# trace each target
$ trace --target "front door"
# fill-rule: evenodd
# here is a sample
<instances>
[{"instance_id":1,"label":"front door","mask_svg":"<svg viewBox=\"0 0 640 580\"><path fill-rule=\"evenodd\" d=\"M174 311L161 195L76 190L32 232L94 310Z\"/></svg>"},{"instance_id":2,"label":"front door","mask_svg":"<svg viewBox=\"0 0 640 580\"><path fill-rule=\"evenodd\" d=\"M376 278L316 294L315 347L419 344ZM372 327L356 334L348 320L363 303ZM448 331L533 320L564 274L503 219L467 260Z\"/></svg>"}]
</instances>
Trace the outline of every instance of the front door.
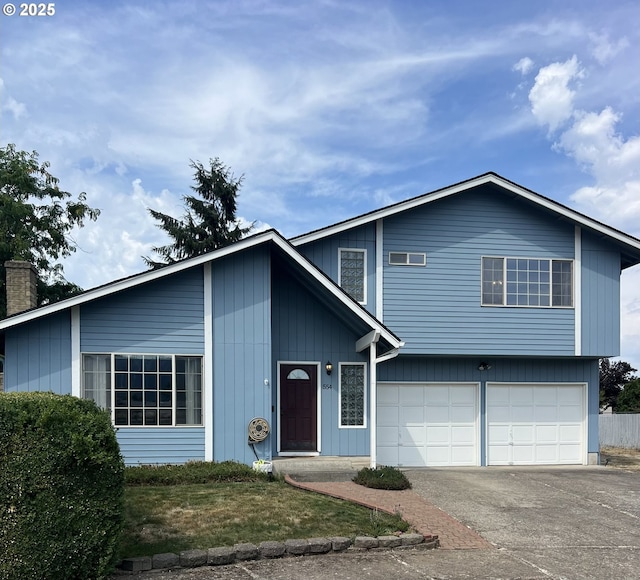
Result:
<instances>
[{"instance_id":1,"label":"front door","mask_svg":"<svg viewBox=\"0 0 640 580\"><path fill-rule=\"evenodd\" d=\"M281 451L286 452L317 452L317 366L306 364L281 364L280 369L280 429Z\"/></svg>"}]
</instances>

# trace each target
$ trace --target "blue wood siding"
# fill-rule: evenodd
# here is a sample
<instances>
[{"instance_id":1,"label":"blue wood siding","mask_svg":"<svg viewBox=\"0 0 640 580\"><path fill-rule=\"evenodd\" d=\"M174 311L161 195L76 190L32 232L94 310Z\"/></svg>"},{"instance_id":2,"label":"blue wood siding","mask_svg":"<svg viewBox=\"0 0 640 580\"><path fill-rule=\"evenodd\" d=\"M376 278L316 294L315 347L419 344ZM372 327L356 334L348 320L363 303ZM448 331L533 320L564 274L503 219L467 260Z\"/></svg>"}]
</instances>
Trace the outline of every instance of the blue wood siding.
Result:
<instances>
[{"instance_id":1,"label":"blue wood siding","mask_svg":"<svg viewBox=\"0 0 640 580\"><path fill-rule=\"evenodd\" d=\"M384 322L406 342L403 354L476 354L569 356L575 353L574 309L481 307L481 256L499 256L574 259L574 226L567 222L549 219L549 215L538 208L513 199L499 191L482 187L384 219ZM388 266L388 252L406 251L427 252L427 267Z\"/></svg>"},{"instance_id":2,"label":"blue wood siding","mask_svg":"<svg viewBox=\"0 0 640 580\"><path fill-rule=\"evenodd\" d=\"M59 394L71 394L71 328L69 310L48 316L7 330L5 337L5 391L49 391Z\"/></svg>"},{"instance_id":3,"label":"blue wood siding","mask_svg":"<svg viewBox=\"0 0 640 580\"><path fill-rule=\"evenodd\" d=\"M582 231L582 352L583 356L597 356L602 357L617 356L620 351L620 279L621 267L619 251L598 239L588 232Z\"/></svg>"},{"instance_id":4,"label":"blue wood siding","mask_svg":"<svg viewBox=\"0 0 640 580\"><path fill-rule=\"evenodd\" d=\"M221 461L231 459L250 464L255 458L248 444L247 426L251 419L258 416L271 419L271 330L270 265L269 248L261 246L212 263L213 363L214 444L213 448L214 460ZM262 457L265 457L266 443L255 446Z\"/></svg>"},{"instance_id":5,"label":"blue wood siding","mask_svg":"<svg viewBox=\"0 0 640 580\"><path fill-rule=\"evenodd\" d=\"M573 383L587 383L587 413L588 417L587 432L587 450L590 454L599 452L598 428L599 400L599 382L598 359L539 359L535 358L519 359L502 358L492 359L481 359L491 363L491 369L484 371L478 371L479 358L432 358L402 355L378 366L378 381L443 382L477 382L481 384L481 441L486 441L485 406L486 382L521 382L542 383L546 382ZM482 444L482 464L486 464L484 455L486 450Z\"/></svg>"},{"instance_id":6,"label":"blue wood siding","mask_svg":"<svg viewBox=\"0 0 640 580\"><path fill-rule=\"evenodd\" d=\"M338 284L339 248L365 249L367 251L366 276L367 291L365 308L375 315L375 271L376 267L375 256L375 223L370 223L312 243L297 247L298 251L313 263Z\"/></svg>"},{"instance_id":7,"label":"blue wood siding","mask_svg":"<svg viewBox=\"0 0 640 580\"><path fill-rule=\"evenodd\" d=\"M321 454L348 456L369 455L369 431L367 418L367 428L339 428L338 404L339 390L338 362L363 362L368 360L368 351L359 354L355 350L355 342L360 336L346 326L344 321L326 307L305 287L298 282L285 270L274 267L273 286L273 345L274 359L273 374L275 378L272 404L277 411L277 361L320 362L321 382L323 386L320 392L321 402ZM329 377L324 370L324 363L328 360L332 361L334 370ZM278 429L278 418L274 412L272 418L274 429ZM276 454L276 438L272 442ZM367 364L366 377L370 373ZM367 392L367 415L369 396Z\"/></svg>"},{"instance_id":8,"label":"blue wood siding","mask_svg":"<svg viewBox=\"0 0 640 580\"><path fill-rule=\"evenodd\" d=\"M81 331L80 336L82 352L116 352L170 354L200 354L204 352L204 307L203 268L199 266L86 304L81 307Z\"/></svg>"},{"instance_id":9,"label":"blue wood siding","mask_svg":"<svg viewBox=\"0 0 640 580\"><path fill-rule=\"evenodd\" d=\"M117 437L124 460L127 465L164 464L180 464L195 460L204 460L204 446L205 442L204 427L136 428L118 427L117 432Z\"/></svg>"}]
</instances>

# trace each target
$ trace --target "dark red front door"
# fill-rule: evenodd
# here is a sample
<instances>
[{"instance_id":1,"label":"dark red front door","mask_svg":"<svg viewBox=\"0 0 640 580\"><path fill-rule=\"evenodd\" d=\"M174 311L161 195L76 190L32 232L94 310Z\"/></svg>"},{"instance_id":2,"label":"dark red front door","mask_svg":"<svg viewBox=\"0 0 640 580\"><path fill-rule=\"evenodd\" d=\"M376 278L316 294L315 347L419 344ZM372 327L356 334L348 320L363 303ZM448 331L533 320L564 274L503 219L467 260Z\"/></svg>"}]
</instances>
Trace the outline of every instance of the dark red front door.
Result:
<instances>
[{"instance_id":1,"label":"dark red front door","mask_svg":"<svg viewBox=\"0 0 640 580\"><path fill-rule=\"evenodd\" d=\"M304 452L317 451L317 365L283 364L280 368L280 421L281 451L297 451Z\"/></svg>"}]
</instances>

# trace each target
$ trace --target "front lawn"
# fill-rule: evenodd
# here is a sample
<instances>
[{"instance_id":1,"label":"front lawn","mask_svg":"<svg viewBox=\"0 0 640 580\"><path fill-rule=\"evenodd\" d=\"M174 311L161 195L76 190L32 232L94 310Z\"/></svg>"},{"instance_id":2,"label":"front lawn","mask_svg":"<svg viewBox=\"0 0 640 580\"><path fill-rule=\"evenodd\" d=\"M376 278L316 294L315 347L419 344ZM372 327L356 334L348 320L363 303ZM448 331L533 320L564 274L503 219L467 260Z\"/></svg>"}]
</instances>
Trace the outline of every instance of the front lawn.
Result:
<instances>
[{"instance_id":1,"label":"front lawn","mask_svg":"<svg viewBox=\"0 0 640 580\"><path fill-rule=\"evenodd\" d=\"M271 481L243 466L230 470L228 464L220 464L231 481L221 481L213 463L204 468L212 472L210 483L190 483L189 468L168 468L174 476L170 485L140 485L140 480L153 481L163 468L135 468L128 470L125 497L126 522L120 550L121 557L131 557L198 548L203 549L245 542L258 543L268 540L279 540L337 536L382 535L408 529L408 525L400 517L372 511L348 502L294 488L280 480ZM194 464L190 470L202 477L203 464Z\"/></svg>"}]
</instances>

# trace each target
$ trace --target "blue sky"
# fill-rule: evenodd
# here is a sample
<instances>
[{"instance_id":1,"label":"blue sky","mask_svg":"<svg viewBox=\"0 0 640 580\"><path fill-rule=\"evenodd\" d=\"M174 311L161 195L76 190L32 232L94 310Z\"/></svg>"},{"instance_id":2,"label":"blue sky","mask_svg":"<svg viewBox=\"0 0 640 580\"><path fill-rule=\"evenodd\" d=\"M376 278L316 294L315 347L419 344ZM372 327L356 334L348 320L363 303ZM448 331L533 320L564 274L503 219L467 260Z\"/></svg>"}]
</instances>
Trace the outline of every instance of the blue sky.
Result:
<instances>
[{"instance_id":1,"label":"blue sky","mask_svg":"<svg viewBox=\"0 0 640 580\"><path fill-rule=\"evenodd\" d=\"M238 215L263 227L274 227L289 237L491 171L640 238L640 6L634 1L391 1L97 1L55 1L55 16L0 16L0 142L39 152L66 191L87 193L89 204L102 210L101 218L74 235L81 249L64 263L66 278L87 288L145 269L141 257L167 241L145 210L149 207L180 216L182 194L189 193L192 176L188 161L218 157L245 180L238 201ZM640 367L640 266L623 274L622 305L623 358Z\"/></svg>"}]
</instances>

